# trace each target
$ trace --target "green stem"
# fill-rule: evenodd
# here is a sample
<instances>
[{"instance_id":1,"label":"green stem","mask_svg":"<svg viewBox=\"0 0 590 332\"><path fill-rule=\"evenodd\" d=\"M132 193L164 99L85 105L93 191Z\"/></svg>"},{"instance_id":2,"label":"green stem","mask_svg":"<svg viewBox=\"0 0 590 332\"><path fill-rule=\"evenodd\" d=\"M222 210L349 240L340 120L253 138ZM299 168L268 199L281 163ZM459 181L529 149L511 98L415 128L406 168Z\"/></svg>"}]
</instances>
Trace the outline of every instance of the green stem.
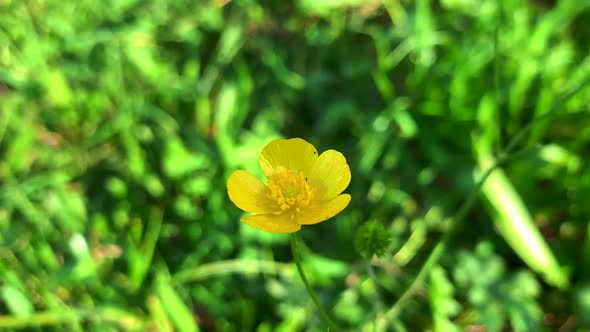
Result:
<instances>
[{"instance_id":1,"label":"green stem","mask_svg":"<svg viewBox=\"0 0 590 332\"><path fill-rule=\"evenodd\" d=\"M375 292L374 307L374 311L371 316L374 316L375 321L373 325L373 331L378 332L378 325L377 320L379 317L379 313L382 311L383 305L380 295L378 291ZM377 287L378 283L376 275L370 259L367 260L367 265L369 278L373 284Z\"/></svg>"},{"instance_id":2,"label":"green stem","mask_svg":"<svg viewBox=\"0 0 590 332\"><path fill-rule=\"evenodd\" d=\"M281 263L269 260L241 259L218 261L206 264L202 264L195 268L183 270L172 277L172 283L179 284L193 282L223 275L235 273L248 275L249 274L286 275L292 266L290 263Z\"/></svg>"},{"instance_id":3,"label":"green stem","mask_svg":"<svg viewBox=\"0 0 590 332\"><path fill-rule=\"evenodd\" d=\"M496 105L498 105L503 101L502 78L501 69L502 65L501 61L500 32L500 27L502 26L503 18L503 0L498 1L497 18L496 16L497 22L495 29L494 36L494 57L493 67L494 75L494 91L495 89L494 97ZM503 131L501 126L496 126L496 133L497 137L496 141L497 147L496 151L500 151L503 143ZM504 115L501 108L496 113L496 119L498 124L504 123Z\"/></svg>"},{"instance_id":4,"label":"green stem","mask_svg":"<svg viewBox=\"0 0 590 332\"><path fill-rule=\"evenodd\" d=\"M318 298L307 279L302 266L299 251L297 232L291 233L291 237L290 237L293 256L300 276L305 285L307 290L309 294L316 306L322 317L329 326L329 327L335 331L340 331L341 329L333 322L320 302Z\"/></svg>"},{"instance_id":5,"label":"green stem","mask_svg":"<svg viewBox=\"0 0 590 332\"><path fill-rule=\"evenodd\" d=\"M5 315L0 315L0 330L5 329L18 329L32 327L39 327L72 323L77 323L83 321L98 320L118 324L122 330L144 330L148 329L148 322L141 318L121 309L115 307L81 308L66 307L58 309L33 313L25 316Z\"/></svg>"}]
</instances>

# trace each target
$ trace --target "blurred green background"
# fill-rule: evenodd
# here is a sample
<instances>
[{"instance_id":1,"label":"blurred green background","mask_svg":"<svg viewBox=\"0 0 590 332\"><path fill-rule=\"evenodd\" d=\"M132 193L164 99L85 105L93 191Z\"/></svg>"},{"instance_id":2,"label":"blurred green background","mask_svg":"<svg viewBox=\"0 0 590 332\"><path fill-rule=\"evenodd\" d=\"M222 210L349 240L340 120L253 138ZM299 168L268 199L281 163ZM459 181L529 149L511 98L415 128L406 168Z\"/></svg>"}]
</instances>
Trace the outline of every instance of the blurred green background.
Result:
<instances>
[{"instance_id":1,"label":"blurred green background","mask_svg":"<svg viewBox=\"0 0 590 332\"><path fill-rule=\"evenodd\" d=\"M302 230L304 266L323 304L339 324L352 331L588 331L590 327L590 86L590 0L389 0L385 1L335 0L263 1L157 0L0 0L0 331L323 331L327 330L297 274L286 235L270 235L239 223L241 212L227 198L225 180L238 167L261 175L257 160L262 147L276 137L303 137L322 151L333 148L344 153L352 170L351 205L334 219ZM383 225L391 240L382 257L365 258L358 252L372 244L366 225ZM442 249L440 259L429 265L404 301L396 302L415 279L433 249ZM496 160L504 162L480 190L475 183ZM457 217L459 206L471 208ZM520 132L522 139L506 148ZM538 118L528 132L521 131Z\"/></svg>"}]
</instances>

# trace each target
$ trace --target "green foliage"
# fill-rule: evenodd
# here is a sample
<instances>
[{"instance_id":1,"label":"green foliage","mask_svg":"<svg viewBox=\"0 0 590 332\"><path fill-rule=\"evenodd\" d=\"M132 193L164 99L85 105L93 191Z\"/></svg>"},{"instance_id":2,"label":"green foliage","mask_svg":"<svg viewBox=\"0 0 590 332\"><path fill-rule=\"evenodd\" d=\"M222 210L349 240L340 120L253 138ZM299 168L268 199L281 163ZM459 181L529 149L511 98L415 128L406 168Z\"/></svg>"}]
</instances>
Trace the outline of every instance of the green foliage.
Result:
<instances>
[{"instance_id":1,"label":"green foliage","mask_svg":"<svg viewBox=\"0 0 590 332\"><path fill-rule=\"evenodd\" d=\"M542 319L542 312L534 300L539 294L540 288L538 283L529 271L520 271L507 276L503 260L494 254L493 246L487 242L482 242L475 248L475 253L465 252L458 252L458 262L454 271L455 280L458 288L467 289L467 300L472 305L478 321L490 331L501 331L504 326L504 321L509 317L513 331L540 331Z\"/></svg>"},{"instance_id":2,"label":"green foliage","mask_svg":"<svg viewBox=\"0 0 590 332\"><path fill-rule=\"evenodd\" d=\"M590 139L590 58L588 54L590 3L581 0L307 1L295 2L126 0L114 1L0 0L0 330L95 331L301 331L321 331L326 329L295 269L286 236L266 234L239 223L240 211L226 198L226 178L239 167L261 175L257 158L263 146L276 137L304 137L321 151L332 148L343 152L352 170L351 205L333 219L304 230L304 267L319 298L339 324L351 330L448 331L475 326L494 332L508 327L517 331L584 331L590 328L590 235L590 169L587 161ZM354 240L366 230L383 245L370 251L387 248L379 258L359 256ZM474 181L497 161L502 161L500 173L479 191ZM428 260L433 249L442 256L439 261ZM457 218L460 205L470 207L462 216Z\"/></svg>"},{"instance_id":3,"label":"green foliage","mask_svg":"<svg viewBox=\"0 0 590 332\"><path fill-rule=\"evenodd\" d=\"M429 295L432 311L432 315L434 331L447 331L451 332L456 331L460 331L460 327L452 322L452 317L460 312L460 307L457 301L453 298L454 286L448 279L443 268L438 267L432 270L430 278L430 284Z\"/></svg>"}]
</instances>

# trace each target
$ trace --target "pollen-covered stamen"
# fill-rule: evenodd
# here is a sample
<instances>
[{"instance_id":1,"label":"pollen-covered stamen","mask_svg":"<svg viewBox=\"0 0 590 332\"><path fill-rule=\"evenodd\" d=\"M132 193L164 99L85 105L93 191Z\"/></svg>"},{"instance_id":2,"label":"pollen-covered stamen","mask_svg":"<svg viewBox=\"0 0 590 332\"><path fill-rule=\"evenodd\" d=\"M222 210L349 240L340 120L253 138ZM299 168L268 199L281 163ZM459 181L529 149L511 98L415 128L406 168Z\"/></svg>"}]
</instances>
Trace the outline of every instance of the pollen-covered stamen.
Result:
<instances>
[{"instance_id":1,"label":"pollen-covered stamen","mask_svg":"<svg viewBox=\"0 0 590 332\"><path fill-rule=\"evenodd\" d=\"M309 205L313 195L312 189L307 182L305 177L302 171L287 170L281 166L270 178L268 183L268 187L270 190L269 198L275 200L283 211L294 209L294 212L300 212L301 208Z\"/></svg>"}]
</instances>

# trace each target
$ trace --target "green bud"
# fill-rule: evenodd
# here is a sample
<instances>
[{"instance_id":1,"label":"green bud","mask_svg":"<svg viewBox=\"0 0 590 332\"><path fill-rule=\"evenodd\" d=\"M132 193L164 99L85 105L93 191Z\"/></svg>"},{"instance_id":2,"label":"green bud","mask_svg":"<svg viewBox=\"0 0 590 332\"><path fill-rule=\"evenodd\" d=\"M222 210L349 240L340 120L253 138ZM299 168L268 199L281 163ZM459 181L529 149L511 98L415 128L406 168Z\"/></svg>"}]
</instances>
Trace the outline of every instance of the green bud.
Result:
<instances>
[{"instance_id":1,"label":"green bud","mask_svg":"<svg viewBox=\"0 0 590 332\"><path fill-rule=\"evenodd\" d=\"M375 221L371 221L359 227L356 237L356 245L357 249L361 255L370 258L374 256L382 256L391 242L390 235L384 226L380 223Z\"/></svg>"}]
</instances>

